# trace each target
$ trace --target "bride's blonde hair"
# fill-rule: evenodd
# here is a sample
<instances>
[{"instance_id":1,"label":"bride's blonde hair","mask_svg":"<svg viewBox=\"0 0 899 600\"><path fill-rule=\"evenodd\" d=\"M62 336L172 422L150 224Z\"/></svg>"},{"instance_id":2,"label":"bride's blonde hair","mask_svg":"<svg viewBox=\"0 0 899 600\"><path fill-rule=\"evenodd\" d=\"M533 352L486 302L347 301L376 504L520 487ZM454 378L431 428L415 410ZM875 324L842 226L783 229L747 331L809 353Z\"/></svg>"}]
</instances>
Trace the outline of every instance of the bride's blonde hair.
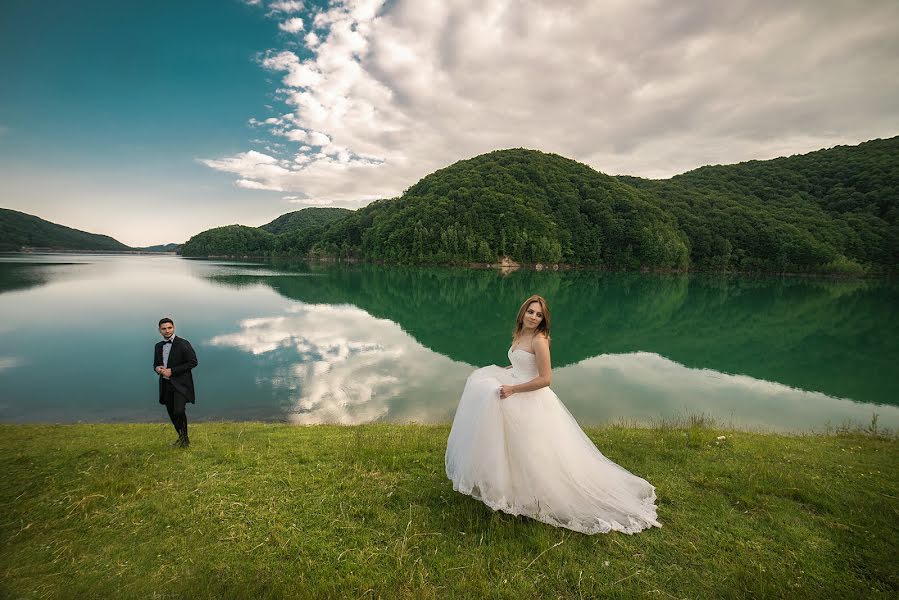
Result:
<instances>
[{"instance_id":1,"label":"bride's blonde hair","mask_svg":"<svg viewBox=\"0 0 899 600\"><path fill-rule=\"evenodd\" d=\"M546 300L542 297L536 294L529 297L520 307L516 320L516 325L513 334L513 340L517 339L523 328L523 320L527 309L531 303L536 302L540 304L540 310L543 314L543 319L536 329L536 333L543 333L548 342L550 339L550 312Z\"/></svg>"}]
</instances>

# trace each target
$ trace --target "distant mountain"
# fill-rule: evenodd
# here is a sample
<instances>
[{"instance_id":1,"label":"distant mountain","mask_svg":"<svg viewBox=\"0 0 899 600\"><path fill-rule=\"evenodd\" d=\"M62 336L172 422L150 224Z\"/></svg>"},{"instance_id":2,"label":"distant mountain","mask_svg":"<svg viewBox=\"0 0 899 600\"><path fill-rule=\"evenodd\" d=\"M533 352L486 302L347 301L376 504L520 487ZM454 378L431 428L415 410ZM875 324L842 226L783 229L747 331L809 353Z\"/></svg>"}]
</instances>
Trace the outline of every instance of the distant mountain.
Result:
<instances>
[{"instance_id":1,"label":"distant mountain","mask_svg":"<svg viewBox=\"0 0 899 600\"><path fill-rule=\"evenodd\" d=\"M275 236L267 231L259 228L235 224L207 230L193 236L181 246L181 255L189 257L233 256L251 256L256 257L271 256Z\"/></svg>"},{"instance_id":2,"label":"distant mountain","mask_svg":"<svg viewBox=\"0 0 899 600\"><path fill-rule=\"evenodd\" d=\"M183 256L268 256L293 254L288 250L297 245L308 247L316 240L325 226L352 214L351 210L340 208L329 208L310 207L286 214L258 228L241 225L233 225L209 229L192 237L180 248Z\"/></svg>"},{"instance_id":3,"label":"distant mountain","mask_svg":"<svg viewBox=\"0 0 899 600\"><path fill-rule=\"evenodd\" d=\"M137 247L133 249L135 250L145 252L176 252L180 248L181 244L175 243L170 243L166 244L156 245L144 247Z\"/></svg>"},{"instance_id":4,"label":"distant mountain","mask_svg":"<svg viewBox=\"0 0 899 600\"><path fill-rule=\"evenodd\" d=\"M310 207L282 215L269 223L261 226L259 228L276 235L312 226L320 227L351 214L351 210L343 208L317 207Z\"/></svg>"},{"instance_id":5,"label":"distant mountain","mask_svg":"<svg viewBox=\"0 0 899 600\"><path fill-rule=\"evenodd\" d=\"M54 250L117 251L130 251L130 247L108 236L90 233L56 224L28 214L8 209L0 208L0 251L19 251L25 248L34 248Z\"/></svg>"}]
</instances>

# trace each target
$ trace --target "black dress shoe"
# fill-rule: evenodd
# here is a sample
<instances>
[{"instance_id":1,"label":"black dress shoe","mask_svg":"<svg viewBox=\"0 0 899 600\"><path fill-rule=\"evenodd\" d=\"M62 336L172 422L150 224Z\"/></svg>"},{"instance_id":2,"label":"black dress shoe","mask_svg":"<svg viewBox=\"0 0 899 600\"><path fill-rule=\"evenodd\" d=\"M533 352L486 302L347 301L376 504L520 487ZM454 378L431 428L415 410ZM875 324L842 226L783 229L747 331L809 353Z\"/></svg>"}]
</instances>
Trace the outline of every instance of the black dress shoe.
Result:
<instances>
[{"instance_id":1,"label":"black dress shoe","mask_svg":"<svg viewBox=\"0 0 899 600\"><path fill-rule=\"evenodd\" d=\"M189 439L185 437L185 438L179 440L179 447L184 448L189 447L190 445Z\"/></svg>"}]
</instances>

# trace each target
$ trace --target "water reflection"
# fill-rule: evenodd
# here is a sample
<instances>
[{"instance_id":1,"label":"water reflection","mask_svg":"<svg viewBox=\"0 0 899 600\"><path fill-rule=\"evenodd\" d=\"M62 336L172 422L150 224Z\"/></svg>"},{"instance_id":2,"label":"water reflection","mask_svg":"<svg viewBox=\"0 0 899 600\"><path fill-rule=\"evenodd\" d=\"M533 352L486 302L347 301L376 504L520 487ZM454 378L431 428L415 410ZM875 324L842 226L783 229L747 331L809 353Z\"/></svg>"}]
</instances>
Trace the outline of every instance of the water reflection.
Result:
<instances>
[{"instance_id":1,"label":"water reflection","mask_svg":"<svg viewBox=\"0 0 899 600\"><path fill-rule=\"evenodd\" d=\"M428 422L450 419L455 406L445 401L454 395L470 368L427 349L410 337L396 324L388 320L375 318L358 308L347 306L305 304L291 307L286 315L245 319L237 332L213 337L209 345L239 348L254 355L265 355L271 384L284 392L282 407L289 421L302 424L336 423L357 424L381 420Z\"/></svg>"},{"instance_id":2,"label":"water reflection","mask_svg":"<svg viewBox=\"0 0 899 600\"><path fill-rule=\"evenodd\" d=\"M384 421L444 422L451 419L465 379L474 368L427 349L392 321L377 318L356 307L305 304L291 307L287 314L242 320L239 330L210 339L209 345L236 348L253 355L265 357L267 384L280 391L286 421L302 424L338 423L357 424ZM845 422L868 423L872 416L872 406L742 375L728 375L709 369L690 368L651 352L602 355L554 370L554 390L582 425L598 424L623 418L644 423L685 414L705 414L728 424L789 430L825 427ZM899 426L899 408L889 406L877 408L883 425Z\"/></svg>"},{"instance_id":3,"label":"water reflection","mask_svg":"<svg viewBox=\"0 0 899 600\"><path fill-rule=\"evenodd\" d=\"M24 364L24 360L19 357L13 356L0 356L0 372L8 370Z\"/></svg>"},{"instance_id":4,"label":"water reflection","mask_svg":"<svg viewBox=\"0 0 899 600\"><path fill-rule=\"evenodd\" d=\"M492 271L329 266L269 262L191 261L170 257L98 256L0 258L0 310L5 318L0 325L0 421L165 421L149 362L159 316L169 313L200 354L197 405L190 408L193 419L284 420L301 423L396 421L445 422L451 419L466 377L477 366L505 361L513 316L521 299L535 291L549 297L553 308L554 389L579 421L587 425L622 418L644 421L685 413L707 413L738 425L806 429L851 420L867 424L876 411L883 426L899 427L899 396L894 368L899 351L899 288L893 282L734 278L581 272L549 273L517 272L504 276ZM101 359L103 376L95 376Z\"/></svg>"},{"instance_id":5,"label":"water reflection","mask_svg":"<svg viewBox=\"0 0 899 600\"><path fill-rule=\"evenodd\" d=\"M743 375L858 401L899 404L899 379L894 374L894 364L899 354L899 286L889 282L803 279L599 273L594 271L552 272L520 271L504 276L492 271L441 269L384 268L375 266L329 267L272 263L277 275L218 274L211 279L225 286L267 285L285 297L307 303L352 304L375 316L396 322L421 344L456 361L483 366L504 355L510 336L510 321L522 298L537 292L551 300L555 366L573 365L593 356L650 351L687 366ZM297 273L317 274L321 277L295 277Z\"/></svg>"},{"instance_id":6,"label":"water reflection","mask_svg":"<svg viewBox=\"0 0 899 600\"><path fill-rule=\"evenodd\" d=\"M739 426L794 430L847 423L868 424L875 411L894 427L899 423L899 408L891 406L875 406L832 397L742 375L728 375L713 370L689 368L653 353L602 355L562 369L554 374L553 387L572 412L585 422L601 422L623 416L639 422L651 422L660 418L697 414L712 416L720 422Z\"/></svg>"},{"instance_id":7,"label":"water reflection","mask_svg":"<svg viewBox=\"0 0 899 600\"><path fill-rule=\"evenodd\" d=\"M4 255L0 254L0 294L18 291L22 291L48 284L51 280L58 280L71 275L74 266L80 264L72 262L61 262L50 260L31 260L17 256Z\"/></svg>"}]
</instances>

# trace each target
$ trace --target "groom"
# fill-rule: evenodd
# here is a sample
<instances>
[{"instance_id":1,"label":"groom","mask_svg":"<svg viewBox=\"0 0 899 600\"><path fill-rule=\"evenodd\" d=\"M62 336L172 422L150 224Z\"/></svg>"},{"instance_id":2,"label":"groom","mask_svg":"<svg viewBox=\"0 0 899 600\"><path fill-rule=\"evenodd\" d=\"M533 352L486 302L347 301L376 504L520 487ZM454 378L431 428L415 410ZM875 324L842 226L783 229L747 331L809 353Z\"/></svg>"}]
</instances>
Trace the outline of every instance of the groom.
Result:
<instances>
[{"instance_id":1,"label":"groom","mask_svg":"<svg viewBox=\"0 0 899 600\"><path fill-rule=\"evenodd\" d=\"M189 442L185 409L187 402L195 403L194 385L191 370L199 364L195 352L188 340L174 336L175 326L173 320L166 317L159 320L159 331L164 340L155 344L154 359L154 370L159 376L159 403L166 405L167 411L179 437L173 444L182 447L189 447Z\"/></svg>"}]
</instances>

